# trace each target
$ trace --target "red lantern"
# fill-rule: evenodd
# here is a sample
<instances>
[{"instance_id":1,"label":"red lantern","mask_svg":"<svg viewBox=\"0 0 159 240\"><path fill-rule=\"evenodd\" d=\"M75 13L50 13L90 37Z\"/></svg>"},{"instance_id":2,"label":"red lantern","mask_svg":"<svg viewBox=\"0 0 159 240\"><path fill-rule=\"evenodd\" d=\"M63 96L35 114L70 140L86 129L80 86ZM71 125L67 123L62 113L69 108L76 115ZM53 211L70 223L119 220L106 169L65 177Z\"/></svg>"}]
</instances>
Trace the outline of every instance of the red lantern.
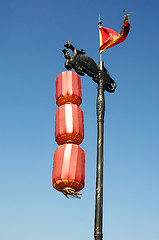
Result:
<instances>
[{"instance_id":1,"label":"red lantern","mask_svg":"<svg viewBox=\"0 0 159 240\"><path fill-rule=\"evenodd\" d=\"M61 106L56 110L55 135L55 138L56 142L60 145L62 144L71 142L76 144L80 144L83 140L84 136L83 117L83 113L80 107L75 104L65 104Z\"/></svg>"},{"instance_id":2,"label":"red lantern","mask_svg":"<svg viewBox=\"0 0 159 240\"><path fill-rule=\"evenodd\" d=\"M70 102L78 105L78 106L80 105L82 101L81 88L81 84L80 77L75 73L71 71L65 71L58 75L57 79L56 80L56 103L59 107L60 106L66 103L70 103Z\"/></svg>"},{"instance_id":3,"label":"red lantern","mask_svg":"<svg viewBox=\"0 0 159 240\"><path fill-rule=\"evenodd\" d=\"M85 153L83 149L78 146L83 140L84 136L83 117L83 112L79 106L82 102L81 89L81 84L80 77L75 73L70 71L66 71L59 74L56 80L56 102L59 107L56 112L55 133L55 138L56 142L60 145L55 151L53 165L53 170L52 183L54 188L63 193L66 197L70 196L79 197L80 194L77 192L84 188L85 174Z\"/></svg>"},{"instance_id":4,"label":"red lantern","mask_svg":"<svg viewBox=\"0 0 159 240\"><path fill-rule=\"evenodd\" d=\"M84 187L85 177L85 153L83 149L77 145L75 144L63 144L65 145L60 145L55 151L54 155L53 170L52 184L55 189L61 192L67 197L70 195L76 196L81 195L77 192L79 191Z\"/></svg>"}]
</instances>

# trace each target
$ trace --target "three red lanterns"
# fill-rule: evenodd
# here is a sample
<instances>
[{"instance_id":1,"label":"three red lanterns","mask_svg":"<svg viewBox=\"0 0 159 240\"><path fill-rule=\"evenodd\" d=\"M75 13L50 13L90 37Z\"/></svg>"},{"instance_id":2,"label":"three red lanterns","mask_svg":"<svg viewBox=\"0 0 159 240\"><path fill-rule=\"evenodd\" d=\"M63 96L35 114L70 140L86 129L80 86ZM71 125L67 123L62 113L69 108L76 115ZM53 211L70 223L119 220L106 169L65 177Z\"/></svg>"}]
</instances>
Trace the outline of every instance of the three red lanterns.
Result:
<instances>
[{"instance_id":1,"label":"three red lanterns","mask_svg":"<svg viewBox=\"0 0 159 240\"><path fill-rule=\"evenodd\" d=\"M85 180L85 153L83 149L79 145L83 140L84 136L83 115L82 109L78 106L82 103L81 86L81 81L79 76L75 73L71 71L65 71L58 75L56 82L56 102L59 107L56 112L55 129L55 141L58 143L59 147L55 150L53 164L53 170L52 181L53 187L57 190L61 192L67 197L71 196L78 197L80 195L78 192L83 189Z\"/></svg>"}]
</instances>

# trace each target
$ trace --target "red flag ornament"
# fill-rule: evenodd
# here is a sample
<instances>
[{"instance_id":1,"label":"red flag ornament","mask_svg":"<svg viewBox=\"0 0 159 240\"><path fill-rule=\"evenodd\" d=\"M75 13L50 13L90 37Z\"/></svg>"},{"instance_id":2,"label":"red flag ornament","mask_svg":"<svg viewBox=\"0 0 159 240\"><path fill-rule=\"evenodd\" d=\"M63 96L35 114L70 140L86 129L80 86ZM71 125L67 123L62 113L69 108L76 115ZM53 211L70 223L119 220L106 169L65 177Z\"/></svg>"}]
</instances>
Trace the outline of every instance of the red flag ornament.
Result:
<instances>
[{"instance_id":1,"label":"red flag ornament","mask_svg":"<svg viewBox=\"0 0 159 240\"><path fill-rule=\"evenodd\" d=\"M126 15L126 17L123 13L124 19L124 21L121 30L120 34L119 34L113 30L108 28L105 28L99 25L99 33L100 45L99 49L100 53L101 53L105 50L118 44L124 41L128 35L130 28L130 24L129 17L127 17L131 14ZM122 12L125 13L125 12L126 11Z\"/></svg>"}]
</instances>

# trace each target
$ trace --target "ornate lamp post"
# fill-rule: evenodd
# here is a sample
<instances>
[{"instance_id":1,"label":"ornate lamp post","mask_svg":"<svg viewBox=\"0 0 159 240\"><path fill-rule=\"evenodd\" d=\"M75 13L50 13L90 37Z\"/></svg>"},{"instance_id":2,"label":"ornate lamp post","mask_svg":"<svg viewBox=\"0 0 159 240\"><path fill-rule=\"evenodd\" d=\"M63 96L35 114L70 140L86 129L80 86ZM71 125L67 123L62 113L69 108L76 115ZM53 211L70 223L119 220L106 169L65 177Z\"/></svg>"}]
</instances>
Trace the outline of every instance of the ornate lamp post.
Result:
<instances>
[{"instance_id":1,"label":"ornate lamp post","mask_svg":"<svg viewBox=\"0 0 159 240\"><path fill-rule=\"evenodd\" d=\"M102 226L103 226L102 222L103 218L103 141L104 123L105 105L105 101L104 92L106 91L110 93L114 92L116 88L116 84L114 80L110 76L107 70L104 66L102 59L102 51L124 41L127 36L130 29L130 24L128 16L124 16L124 20L120 35L113 30L101 27L101 21L100 16L98 24L100 31L100 58L99 65L97 66L94 60L88 56L85 56L85 52L83 49L79 50L74 47L71 43L71 41L67 41L63 46L67 47L62 50L66 59L65 64L65 68L69 70L74 69L78 75L84 76L86 74L91 77L94 82L98 84L98 89L96 106L97 116L97 157L96 180L96 188L95 211L94 236L94 240L102 240L103 236ZM71 56L67 48L73 51Z\"/></svg>"},{"instance_id":2,"label":"ornate lamp post","mask_svg":"<svg viewBox=\"0 0 159 240\"><path fill-rule=\"evenodd\" d=\"M98 132L97 141L97 159L96 182L96 194L95 211L95 215L94 236L95 240L102 240L103 235L102 230L103 207L103 136L104 122L105 104L104 91L115 92L116 84L109 74L105 67L100 53L100 59L99 66L97 66L93 59L89 57L84 55L84 50L79 51L72 45L70 40L64 46L68 49L72 49L73 53L71 57L67 49L62 50L64 54L66 59L65 66L68 69L74 68L75 71L80 75L84 75L85 73L92 78L92 80L98 84L98 90L96 106L97 116L97 128Z\"/></svg>"}]
</instances>

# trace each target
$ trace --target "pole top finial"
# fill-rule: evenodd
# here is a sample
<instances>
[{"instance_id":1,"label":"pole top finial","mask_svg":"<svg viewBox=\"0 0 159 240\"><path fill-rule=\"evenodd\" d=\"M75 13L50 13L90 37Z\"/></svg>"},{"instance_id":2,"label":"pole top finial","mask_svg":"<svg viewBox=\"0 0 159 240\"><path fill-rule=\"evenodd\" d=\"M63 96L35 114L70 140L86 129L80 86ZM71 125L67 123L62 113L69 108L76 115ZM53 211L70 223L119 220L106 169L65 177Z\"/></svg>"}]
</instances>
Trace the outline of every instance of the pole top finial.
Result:
<instances>
[{"instance_id":1,"label":"pole top finial","mask_svg":"<svg viewBox=\"0 0 159 240\"><path fill-rule=\"evenodd\" d=\"M99 13L99 18L98 25L101 25L102 21L101 23L101 17Z\"/></svg>"}]
</instances>

